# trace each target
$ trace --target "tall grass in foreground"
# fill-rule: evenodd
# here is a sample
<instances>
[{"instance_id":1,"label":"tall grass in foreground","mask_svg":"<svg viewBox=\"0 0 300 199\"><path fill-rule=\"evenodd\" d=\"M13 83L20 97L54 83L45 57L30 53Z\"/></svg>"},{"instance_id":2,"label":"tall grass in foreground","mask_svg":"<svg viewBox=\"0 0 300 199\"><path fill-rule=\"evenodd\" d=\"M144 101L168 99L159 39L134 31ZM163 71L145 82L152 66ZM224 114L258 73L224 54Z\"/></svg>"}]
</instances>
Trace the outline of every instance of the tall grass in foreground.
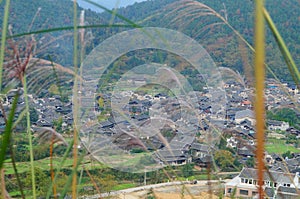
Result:
<instances>
[{"instance_id":1,"label":"tall grass in foreground","mask_svg":"<svg viewBox=\"0 0 300 199\"><path fill-rule=\"evenodd\" d=\"M77 198L77 189L76 191L77 183L77 173L76 169L78 162L78 128L77 130L78 124L78 119L77 121L78 115L78 111L79 107L78 102L78 79L76 76L74 79L73 96L74 100L73 101L73 116L74 120L73 129L73 141L74 139L73 148L73 168L76 172L72 172L72 198ZM77 1L75 0L73 2L74 8L73 12L74 12L73 20L74 30L74 39L73 58L73 62L74 70L75 74L78 74L78 57L77 59L78 53L78 34L77 29L78 31L77 24Z\"/></svg>"},{"instance_id":2,"label":"tall grass in foreground","mask_svg":"<svg viewBox=\"0 0 300 199\"><path fill-rule=\"evenodd\" d=\"M254 38L255 44L255 57L254 61L255 69L255 91L256 95L255 102L256 131L257 137L256 135L257 141L256 157L258 164L258 188L259 198L262 199L264 198L264 192L263 188L264 182L264 172L265 168L264 161L264 153L265 121L265 109L264 100L265 78L265 63L264 65L265 57L265 28L263 12L264 4L264 0L256 0L256 4L255 17L256 15L255 24L255 34Z\"/></svg>"},{"instance_id":3,"label":"tall grass in foreground","mask_svg":"<svg viewBox=\"0 0 300 199\"><path fill-rule=\"evenodd\" d=\"M3 67L5 52L5 47L7 32L8 26L9 10L10 4L10 0L7 0L5 6L3 20L2 31L1 40L0 57L0 93L2 90L2 77ZM2 3L1 1L0 3Z\"/></svg>"},{"instance_id":4,"label":"tall grass in foreground","mask_svg":"<svg viewBox=\"0 0 300 199\"><path fill-rule=\"evenodd\" d=\"M267 12L263 7L263 1L256 0L256 15L255 50L256 54L255 59L256 83L256 102L257 132L258 137L257 154L259 174L258 172L260 189L259 190L260 198L263 198L262 181L264 166L263 158L264 148L264 101L263 97L264 93L264 79L265 75L264 52L264 18L265 18L273 33L277 41L283 55L289 67L289 69L298 87L300 78L299 72L292 59L281 37ZM69 151L71 151L73 145L73 156L74 160L73 165L73 170L68 183L71 184L72 194L73 199L77 197L78 188L77 170L82 157L78 157L78 152L77 148L78 144L78 129L76 129L77 119L77 111L78 105L75 99L74 110L74 131L72 144L69 145L63 160L59 166L53 179L52 184L47 194L47 198L50 198L52 189L55 185L57 174L62 167L65 159ZM75 82L74 93L74 98L77 99L77 94L78 76L76 75L78 71L78 61L77 57L78 53L78 31L79 27L77 25L77 5L75 0L74 3L74 25L72 28L74 31L74 78ZM6 39L6 33L8 20L9 6L10 1L7 0L5 6L4 19L2 31L0 59L0 91L2 91L2 77L4 54ZM3 161L5 157L5 151L7 150L10 143L9 136L12 132L13 121L11 118L14 114L15 105L13 107L6 126L5 137L2 142L0 154L0 169L3 169ZM27 128L28 138L31 139L30 121L28 99L26 99L27 93L26 74L24 74L24 79L22 79L26 102L26 108ZM31 167L32 179L32 193L33 198L36 198L35 181L33 159L34 158L30 158L32 163ZM141 27L123 17L122 19L130 25L126 27ZM224 19L226 25L230 25L227 20L220 15L215 15L218 17ZM66 193L69 187L67 185L63 192ZM114 12L107 10L114 15L121 17ZM29 148L31 149L30 153L32 157L32 143ZM53 30L42 30L42 32L50 32ZM2 191L2 197L6 198L4 191ZM115 25L108 25L105 27L112 27ZM63 27L54 31L63 30ZM22 35L30 34L32 33L25 33ZM168 173L165 174L170 178ZM240 34L236 31L235 34Z\"/></svg>"}]
</instances>

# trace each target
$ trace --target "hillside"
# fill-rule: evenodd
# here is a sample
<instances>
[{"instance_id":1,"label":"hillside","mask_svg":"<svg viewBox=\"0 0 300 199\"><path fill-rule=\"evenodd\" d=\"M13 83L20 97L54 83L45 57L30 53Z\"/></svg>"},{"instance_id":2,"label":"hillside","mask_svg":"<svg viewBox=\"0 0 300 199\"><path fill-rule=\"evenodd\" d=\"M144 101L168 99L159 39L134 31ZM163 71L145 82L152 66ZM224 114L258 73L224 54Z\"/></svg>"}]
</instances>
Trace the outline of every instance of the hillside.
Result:
<instances>
[{"instance_id":1,"label":"hillside","mask_svg":"<svg viewBox=\"0 0 300 199\"><path fill-rule=\"evenodd\" d=\"M10 3L9 24L12 28L11 31L13 35L29 32L64 27L73 27L73 2L69 0L28 0L24 1L20 0L15 0ZM36 47L37 51L35 56L40 58L51 59L51 60L67 67L72 65L73 49L73 30L60 30L58 31L41 33L34 35L34 38L37 42ZM86 25L90 24L89 20L95 24L100 24L103 20L98 17L100 16L91 11L85 11L86 21ZM5 1L0 3L0 11L1 15L0 20L1 25L2 25ZM77 16L79 16L82 9L79 6ZM14 40L24 40L24 37L18 37Z\"/></svg>"},{"instance_id":2,"label":"hillside","mask_svg":"<svg viewBox=\"0 0 300 199\"><path fill-rule=\"evenodd\" d=\"M155 26L169 28L180 31L197 40L210 54L218 66L229 67L244 73L249 77L253 72L251 65L252 59L252 54L243 43L237 37L230 28L214 15L209 15L203 11L199 4L187 5L189 1L167 0L149 0L144 2L134 4L130 6L118 10L118 14L124 16L134 22L144 26ZM32 30L37 30L58 27L72 26L73 20L73 5L72 1L64 0L44 0L36 1L30 0L26 1L16 0L11 2L10 23L12 25L14 34L25 32ZM299 1L295 0L266 0L266 6L286 41L298 66L300 65L300 38L298 33L300 29L300 14L299 10L300 6ZM209 6L226 19L251 45L253 34L253 1L249 0L217 0L213 1L207 0L198 1ZM64 34L69 35L52 44L46 51L39 54L38 57L46 58L50 55L54 61L66 66L72 65L72 36L70 31L60 31L49 34L49 38L55 39ZM267 63L279 78L287 81L291 80L289 73L272 36L268 30L267 43ZM87 53L106 38L115 33L124 30L124 28L100 28L87 30L93 39L87 46ZM85 20L85 24L108 24L111 20L111 14L107 13L97 13L87 10ZM116 17L114 23L128 23L121 20ZM37 39L42 38L46 34L36 35ZM3 13L3 2L0 6L0 12ZM0 23L2 23L2 18L0 18Z\"/></svg>"},{"instance_id":3,"label":"hillside","mask_svg":"<svg viewBox=\"0 0 300 199\"><path fill-rule=\"evenodd\" d=\"M218 65L232 68L241 72L248 70L246 73L250 73L253 71L249 67L252 61L252 54L238 38L228 26L222 23L220 19L213 15L207 15L199 5L193 5L195 8L192 14L190 8L185 1L167 0L149 1L136 4L119 10L118 13L142 25L149 26L156 26L169 28L181 31L198 41L207 50ZM266 6L288 46L298 66L300 65L300 38L298 33L300 29L300 11L300 3L296 0L266 0ZM200 2L207 5L229 21L229 22L251 45L253 36L253 25L254 15L253 17L254 3L250 0L239 0L235 1L227 0L217 0L213 1L207 0L197 0ZM267 30L267 63L270 67L280 79L290 81L291 78L274 40L269 30Z\"/></svg>"}]
</instances>

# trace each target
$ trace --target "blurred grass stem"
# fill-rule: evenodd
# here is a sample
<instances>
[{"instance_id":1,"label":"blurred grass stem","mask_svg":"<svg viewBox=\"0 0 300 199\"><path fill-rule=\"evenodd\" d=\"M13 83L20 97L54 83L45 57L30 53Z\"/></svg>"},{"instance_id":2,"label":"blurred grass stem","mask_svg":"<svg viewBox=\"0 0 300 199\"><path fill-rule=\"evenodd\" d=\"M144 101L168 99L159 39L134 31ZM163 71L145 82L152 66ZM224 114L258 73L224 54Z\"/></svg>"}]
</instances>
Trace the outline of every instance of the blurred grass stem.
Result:
<instances>
[{"instance_id":1,"label":"blurred grass stem","mask_svg":"<svg viewBox=\"0 0 300 199\"><path fill-rule=\"evenodd\" d=\"M8 24L9 12L10 4L10 0L6 0L5 8L4 9L4 13L2 29L1 41L0 54L0 91L2 91L2 81L3 65L4 61L5 47L7 32Z\"/></svg>"},{"instance_id":2,"label":"blurred grass stem","mask_svg":"<svg viewBox=\"0 0 300 199\"><path fill-rule=\"evenodd\" d=\"M73 99L73 106L74 104L73 115L74 120L73 129L73 141L74 139L73 148L73 168L74 172L72 174L72 198L75 199L77 198L77 188L76 190L77 184L77 171L76 169L78 165L78 131L77 127L78 121L77 122L78 110L78 80L77 75L74 78ZM74 74L78 74L78 66L77 68L78 62L78 57L77 59L78 53L78 41L77 14L77 2L78 1L74 0L73 6L74 12L73 20L74 30L74 45L73 54Z\"/></svg>"},{"instance_id":3,"label":"blurred grass stem","mask_svg":"<svg viewBox=\"0 0 300 199\"><path fill-rule=\"evenodd\" d=\"M264 95L265 83L265 63L264 65L265 57L265 28L263 11L264 5L264 0L256 0L255 21L255 33L254 37L255 45L255 57L254 61L255 67L255 84L256 94L255 107L256 121L257 147L256 156L258 164L257 169L258 167L258 187L259 199L264 199L264 192L263 188L264 182L264 171L265 167L264 162L264 139L265 117Z\"/></svg>"},{"instance_id":4,"label":"blurred grass stem","mask_svg":"<svg viewBox=\"0 0 300 199\"><path fill-rule=\"evenodd\" d=\"M22 79L22 83L24 91L25 106L26 112L27 130L28 138L29 142L30 160L31 171L32 181L32 186L33 198L36 199L36 185L35 178L34 161L33 149L32 138L30 122L30 117L29 104L27 90L26 75L24 75Z\"/></svg>"}]
</instances>

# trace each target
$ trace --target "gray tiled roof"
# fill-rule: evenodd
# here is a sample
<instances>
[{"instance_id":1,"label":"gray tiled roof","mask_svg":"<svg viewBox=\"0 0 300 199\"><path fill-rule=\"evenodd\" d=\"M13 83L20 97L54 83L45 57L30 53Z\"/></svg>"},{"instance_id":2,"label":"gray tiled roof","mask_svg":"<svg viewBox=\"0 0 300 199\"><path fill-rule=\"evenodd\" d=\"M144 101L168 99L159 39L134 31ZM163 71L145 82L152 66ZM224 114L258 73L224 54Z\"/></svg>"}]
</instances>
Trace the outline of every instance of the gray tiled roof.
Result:
<instances>
[{"instance_id":1,"label":"gray tiled roof","mask_svg":"<svg viewBox=\"0 0 300 199\"><path fill-rule=\"evenodd\" d=\"M286 183L293 184L293 179L295 176L295 174L291 174L278 172L270 171L265 171L264 174L264 180L269 181L271 181L281 183ZM239 176L242 178L247 178L258 179L257 174L257 169L249 168L243 168Z\"/></svg>"},{"instance_id":2,"label":"gray tiled roof","mask_svg":"<svg viewBox=\"0 0 300 199\"><path fill-rule=\"evenodd\" d=\"M208 153L210 152L210 147L207 145L198 143L194 143L191 145L191 149L192 149Z\"/></svg>"},{"instance_id":3,"label":"gray tiled roof","mask_svg":"<svg viewBox=\"0 0 300 199\"><path fill-rule=\"evenodd\" d=\"M163 149L165 150L160 150L156 152L160 157L165 157L163 158L172 157L180 157L185 156L181 150L173 150Z\"/></svg>"},{"instance_id":4,"label":"gray tiled roof","mask_svg":"<svg viewBox=\"0 0 300 199\"><path fill-rule=\"evenodd\" d=\"M285 187L281 186L278 188L278 192L285 193L290 193L297 194L298 193L296 189L297 188L289 187Z\"/></svg>"},{"instance_id":5,"label":"gray tiled roof","mask_svg":"<svg viewBox=\"0 0 300 199\"><path fill-rule=\"evenodd\" d=\"M244 110L236 112L235 118L237 119L241 119L246 117L253 118L254 118L254 112L251 110L247 109L245 110Z\"/></svg>"}]
</instances>

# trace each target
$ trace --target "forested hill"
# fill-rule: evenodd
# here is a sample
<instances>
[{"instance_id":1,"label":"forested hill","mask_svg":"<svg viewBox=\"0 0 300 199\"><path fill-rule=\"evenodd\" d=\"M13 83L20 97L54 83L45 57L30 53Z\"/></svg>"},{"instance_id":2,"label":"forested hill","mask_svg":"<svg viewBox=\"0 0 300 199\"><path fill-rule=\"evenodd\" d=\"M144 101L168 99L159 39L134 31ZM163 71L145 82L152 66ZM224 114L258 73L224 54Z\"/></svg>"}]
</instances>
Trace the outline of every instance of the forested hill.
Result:
<instances>
[{"instance_id":1,"label":"forested hill","mask_svg":"<svg viewBox=\"0 0 300 199\"><path fill-rule=\"evenodd\" d=\"M223 23L218 23L222 21L214 15L205 14L204 9L198 4L190 5L190 1L172 0L151 0L144 2L135 4L119 10L118 13L134 21L147 26L158 26L180 30L200 42L210 54L218 65L232 68L241 71L250 66L252 61L252 53L247 49L243 43L239 41L231 29ZM266 0L266 7L287 44L299 69L300 63L300 2L297 0ZM205 4L227 19L230 24L251 44L253 43L254 1L250 0L198 0L198 2ZM273 38L271 33L267 28L267 63L281 80L290 80L290 75ZM190 9L193 5L194 9ZM252 72L249 69L248 73Z\"/></svg>"},{"instance_id":2,"label":"forested hill","mask_svg":"<svg viewBox=\"0 0 300 199\"><path fill-rule=\"evenodd\" d=\"M134 4L125 8L121 8L117 12L136 23L146 26L155 26L169 28L183 32L198 41L210 54L218 66L223 66L232 68L249 74L253 72L251 69L252 61L252 54L246 46L237 37L230 28L221 21L215 14L207 13L201 4L193 3L189 3L192 1L174 0L149 0L144 2ZM15 0L11 1L10 16L10 24L12 24L14 34L25 32L29 30L37 30L57 27L72 26L73 22L73 2L69 0ZM300 4L298 0L266 0L266 6L288 45L288 46L299 68L300 65ZM252 0L200 0L198 1L209 6L224 18L251 44L253 36L254 4ZM280 79L289 80L290 76L270 31L268 31L267 41L267 64L273 69ZM60 40L59 48L50 50L53 54L54 60L64 65L71 65L72 59L72 38ZM93 39L88 48L87 52L106 38L115 33L125 29L105 29L90 29L91 34ZM111 14L107 13L95 13L90 11L86 11L86 24L106 24L111 22ZM51 33L52 38L59 35L66 34L67 30L58 32ZM0 13L3 13L5 0L0 5ZM115 23L127 23L116 17L115 18ZM1 25L3 17L0 17ZM46 36L43 33L40 37ZM80 10L78 9L78 17Z\"/></svg>"},{"instance_id":3,"label":"forested hill","mask_svg":"<svg viewBox=\"0 0 300 199\"><path fill-rule=\"evenodd\" d=\"M72 66L73 46L73 37L72 30L60 30L47 32L47 30L63 27L73 27L73 20L74 10L73 1L69 0L14 0L10 2L9 23L10 27L12 27L11 31L13 35L35 31L46 30L44 33L34 35L35 39L37 42L37 56L41 58L50 59L65 66ZM104 21L99 14L91 11L85 11L86 25L91 24L103 24ZM0 37L2 32L1 30L2 26L5 1L0 2L0 25ZM77 16L79 17L82 8L78 7ZM23 37L15 38L15 40L23 39Z\"/></svg>"}]
</instances>

